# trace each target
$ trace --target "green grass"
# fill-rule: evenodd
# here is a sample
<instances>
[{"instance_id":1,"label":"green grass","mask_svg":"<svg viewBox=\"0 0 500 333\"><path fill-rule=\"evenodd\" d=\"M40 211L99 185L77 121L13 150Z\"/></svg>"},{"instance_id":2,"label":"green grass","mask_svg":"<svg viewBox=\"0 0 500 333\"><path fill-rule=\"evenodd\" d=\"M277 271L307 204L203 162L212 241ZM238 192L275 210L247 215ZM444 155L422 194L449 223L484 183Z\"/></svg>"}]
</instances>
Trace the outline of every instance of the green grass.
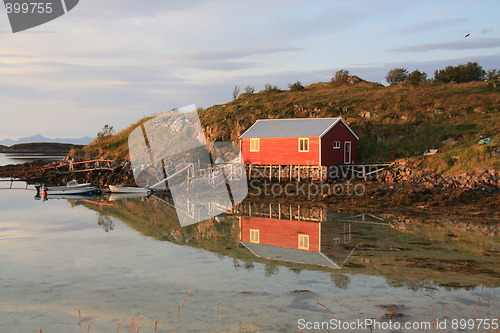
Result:
<instances>
[{"instance_id":1,"label":"green grass","mask_svg":"<svg viewBox=\"0 0 500 333\"><path fill-rule=\"evenodd\" d=\"M235 101L198 110L208 141L230 141L237 142L240 135L258 119L279 118L343 117L360 137L359 162L389 161L392 153L402 158L420 157L427 148L438 148L441 152L433 157L426 157L425 166L439 172L458 172L479 168L499 168L499 160L495 152L499 149L500 115L500 95L498 89L484 82L479 82L460 84L427 84L419 86L399 85L385 87L376 83L362 82L354 85L334 86L329 83L318 83L306 86L304 91L261 92L252 94L241 94ZM99 141L95 141L84 149L88 153L118 159L128 158L127 137L134 128L150 118L145 118L116 135ZM485 148L477 147L477 142L484 137L490 137L494 140ZM374 117L365 119L362 115L367 112L375 113ZM455 141L452 146L445 143L451 140Z\"/></svg>"},{"instance_id":2,"label":"green grass","mask_svg":"<svg viewBox=\"0 0 500 333\"><path fill-rule=\"evenodd\" d=\"M83 149L88 155L119 160L129 159L128 144L128 137L133 130L153 117L146 117L131 125L127 128L121 131L115 135L94 140L93 142L86 146Z\"/></svg>"}]
</instances>

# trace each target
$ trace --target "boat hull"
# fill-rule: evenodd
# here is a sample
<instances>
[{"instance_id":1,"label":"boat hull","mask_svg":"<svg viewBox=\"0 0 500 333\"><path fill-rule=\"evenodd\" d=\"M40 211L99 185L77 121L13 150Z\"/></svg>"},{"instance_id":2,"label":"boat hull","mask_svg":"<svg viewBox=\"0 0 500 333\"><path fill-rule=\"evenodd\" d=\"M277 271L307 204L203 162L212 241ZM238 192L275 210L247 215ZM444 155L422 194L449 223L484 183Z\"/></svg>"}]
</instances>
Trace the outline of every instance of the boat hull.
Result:
<instances>
[{"instance_id":1,"label":"boat hull","mask_svg":"<svg viewBox=\"0 0 500 333\"><path fill-rule=\"evenodd\" d=\"M150 192L150 190L144 188L136 187L131 187L119 186L109 185L110 192L113 193L129 193L146 194Z\"/></svg>"},{"instance_id":2,"label":"boat hull","mask_svg":"<svg viewBox=\"0 0 500 333\"><path fill-rule=\"evenodd\" d=\"M88 195L93 194L96 190L96 188L91 187L88 187L84 188L76 188L56 189L52 189L50 190L46 189L46 192L48 196L61 195Z\"/></svg>"}]
</instances>

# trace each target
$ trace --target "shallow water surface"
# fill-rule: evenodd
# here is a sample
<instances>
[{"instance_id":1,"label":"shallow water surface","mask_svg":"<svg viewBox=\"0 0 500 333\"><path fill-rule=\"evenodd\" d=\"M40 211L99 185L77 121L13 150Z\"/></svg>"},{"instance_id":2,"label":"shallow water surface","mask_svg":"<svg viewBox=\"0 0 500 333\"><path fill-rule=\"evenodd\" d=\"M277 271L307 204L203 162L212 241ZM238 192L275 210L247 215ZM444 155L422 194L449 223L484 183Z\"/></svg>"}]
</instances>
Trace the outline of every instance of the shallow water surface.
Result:
<instances>
[{"instance_id":1,"label":"shallow water surface","mask_svg":"<svg viewBox=\"0 0 500 333\"><path fill-rule=\"evenodd\" d=\"M0 166L12 164L16 164L34 161L36 160L55 161L63 158L65 155L48 155L44 154L26 153L0 153Z\"/></svg>"},{"instance_id":2,"label":"shallow water surface","mask_svg":"<svg viewBox=\"0 0 500 333\"><path fill-rule=\"evenodd\" d=\"M486 243L480 250L492 258L478 262L476 270L442 271L414 263L414 258L451 265L464 261L475 267L471 258L477 255L455 244L451 245L427 239L422 235L399 233L382 220L329 211L317 213L317 206L297 213L290 208L281 207L277 218L274 208L259 211L256 206L241 209L239 213L181 228L172 211L155 198L118 198L100 197L36 200L34 190L0 190L0 320L2 332L67 332L79 332L78 321L87 328L90 322L92 332L116 332L117 323L121 323L121 332L127 332L132 315L137 324L142 313L141 332L153 332L156 320L159 332L210 332L297 332L300 328L299 323L339 319L343 321L372 318L388 324L390 316L399 323L464 318L498 318L498 288L490 288L498 279L497 257L493 257L495 243ZM288 243L288 227L310 229L307 255ZM260 244L245 241L245 232L260 227ZM326 264L316 262L317 258L308 259L321 252L328 260ZM274 230L275 237L266 240L268 230ZM426 256L421 244L433 250ZM343 268L331 268L328 263L335 263ZM396 241L392 247L387 244L391 239ZM78 319L78 308L83 318ZM315 240L315 231L321 239Z\"/></svg>"}]
</instances>

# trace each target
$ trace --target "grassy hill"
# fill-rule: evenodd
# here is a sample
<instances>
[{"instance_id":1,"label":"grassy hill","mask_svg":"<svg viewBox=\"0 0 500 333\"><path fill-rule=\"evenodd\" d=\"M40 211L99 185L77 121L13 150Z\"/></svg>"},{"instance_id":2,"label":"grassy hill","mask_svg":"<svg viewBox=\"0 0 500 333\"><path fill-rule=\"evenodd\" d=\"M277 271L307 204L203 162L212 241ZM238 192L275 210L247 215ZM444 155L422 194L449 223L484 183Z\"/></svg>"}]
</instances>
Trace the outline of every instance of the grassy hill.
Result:
<instances>
[{"instance_id":1,"label":"grassy hill","mask_svg":"<svg viewBox=\"0 0 500 333\"><path fill-rule=\"evenodd\" d=\"M222 105L217 105L198 111L209 141L237 141L238 137L258 119L272 118L343 117L360 137L359 157L361 162L388 161L393 157L420 157L427 148L439 148L439 153L421 160L421 165L439 172L458 172L480 168L500 168L500 89L485 82L454 84L397 85L386 87L376 83L355 80L353 84L335 86L329 83L318 83L307 86L301 91L263 91L252 94L242 94L235 100ZM84 149L88 153L99 154L114 158L127 158L127 136L136 126L151 118L145 118L114 136L95 141ZM493 141L485 145L478 145L479 140L488 137Z\"/></svg>"}]
</instances>

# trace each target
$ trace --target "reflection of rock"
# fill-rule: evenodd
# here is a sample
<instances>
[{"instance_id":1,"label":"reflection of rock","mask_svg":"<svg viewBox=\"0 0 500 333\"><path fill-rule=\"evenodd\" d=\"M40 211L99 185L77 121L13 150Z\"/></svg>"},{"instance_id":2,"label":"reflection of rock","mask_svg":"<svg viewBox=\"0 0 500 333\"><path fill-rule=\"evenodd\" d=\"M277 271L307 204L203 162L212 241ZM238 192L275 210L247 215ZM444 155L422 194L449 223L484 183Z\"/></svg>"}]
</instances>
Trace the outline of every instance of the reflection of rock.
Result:
<instances>
[{"instance_id":1,"label":"reflection of rock","mask_svg":"<svg viewBox=\"0 0 500 333\"><path fill-rule=\"evenodd\" d=\"M106 233L107 232L111 231L114 229L114 225L113 222L110 217L100 213L97 214L97 219L98 225L102 226Z\"/></svg>"},{"instance_id":2,"label":"reflection of rock","mask_svg":"<svg viewBox=\"0 0 500 333\"><path fill-rule=\"evenodd\" d=\"M333 282L336 287L340 288L345 289L349 286L350 282L350 278L347 275L343 274L335 273L330 274L330 276L331 282Z\"/></svg>"}]
</instances>

